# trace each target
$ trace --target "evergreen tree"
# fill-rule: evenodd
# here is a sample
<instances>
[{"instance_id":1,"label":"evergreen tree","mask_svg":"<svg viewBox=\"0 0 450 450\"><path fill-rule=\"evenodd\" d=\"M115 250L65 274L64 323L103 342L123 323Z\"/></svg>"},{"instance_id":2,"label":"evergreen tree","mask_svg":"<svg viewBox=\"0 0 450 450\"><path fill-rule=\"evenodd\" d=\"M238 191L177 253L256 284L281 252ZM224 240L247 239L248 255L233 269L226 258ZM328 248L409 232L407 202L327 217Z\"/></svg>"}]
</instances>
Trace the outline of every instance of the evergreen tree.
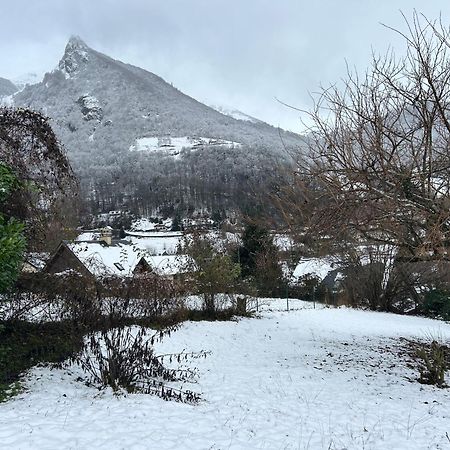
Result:
<instances>
[{"instance_id":1,"label":"evergreen tree","mask_svg":"<svg viewBox=\"0 0 450 450\"><path fill-rule=\"evenodd\" d=\"M265 295L278 295L282 289L284 284L282 270L279 260L278 251L268 230L254 223L248 223L244 231L242 238L242 244L237 251L237 259L241 268L241 275L243 279L253 279L260 294Z\"/></svg>"},{"instance_id":2,"label":"evergreen tree","mask_svg":"<svg viewBox=\"0 0 450 450\"><path fill-rule=\"evenodd\" d=\"M182 222L181 222L179 214L176 214L172 222L171 231L181 231L182 229Z\"/></svg>"}]
</instances>

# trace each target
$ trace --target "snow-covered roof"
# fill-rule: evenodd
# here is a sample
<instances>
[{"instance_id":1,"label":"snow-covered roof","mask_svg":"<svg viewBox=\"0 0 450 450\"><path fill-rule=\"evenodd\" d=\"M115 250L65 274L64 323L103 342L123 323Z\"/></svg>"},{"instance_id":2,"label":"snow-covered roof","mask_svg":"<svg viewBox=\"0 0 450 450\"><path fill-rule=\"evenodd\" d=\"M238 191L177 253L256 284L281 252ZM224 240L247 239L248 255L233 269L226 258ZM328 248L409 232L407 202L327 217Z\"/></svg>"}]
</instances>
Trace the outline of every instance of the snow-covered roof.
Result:
<instances>
[{"instance_id":1,"label":"snow-covered roof","mask_svg":"<svg viewBox=\"0 0 450 450\"><path fill-rule=\"evenodd\" d=\"M345 266L345 258L340 261L335 257L325 256L326 257L307 258L300 260L298 264L295 268L292 275L291 280L295 282L305 275L313 276L323 281L328 274L334 270L339 269L339 267ZM386 270L390 270L398 249L394 246L384 245L361 245L353 250L353 256L356 256L362 266L377 262L381 262L386 265Z\"/></svg>"},{"instance_id":2,"label":"snow-covered roof","mask_svg":"<svg viewBox=\"0 0 450 450\"><path fill-rule=\"evenodd\" d=\"M142 258L147 262L155 273L165 276L169 276L183 272L183 267L187 266L187 256L183 255L152 256L144 249L136 245L122 241L109 246L99 241L97 242L76 242L68 243L67 246L87 269L93 275L100 278L103 277L116 276L123 277L132 276L137 264Z\"/></svg>"},{"instance_id":3,"label":"snow-covered roof","mask_svg":"<svg viewBox=\"0 0 450 450\"><path fill-rule=\"evenodd\" d=\"M120 243L108 246L100 241L96 242L78 242L68 243L67 246L88 270L96 277L117 276L131 276L137 264L146 252L137 246Z\"/></svg>"},{"instance_id":4,"label":"snow-covered roof","mask_svg":"<svg viewBox=\"0 0 450 450\"><path fill-rule=\"evenodd\" d=\"M100 233L95 231L86 231L88 232L84 232L77 236L75 240L78 241L92 241L99 240L100 236Z\"/></svg>"},{"instance_id":5,"label":"snow-covered roof","mask_svg":"<svg viewBox=\"0 0 450 450\"><path fill-rule=\"evenodd\" d=\"M49 258L49 253L43 252L29 252L24 255L24 259L25 261L39 270L43 269L46 263L46 262Z\"/></svg>"},{"instance_id":6,"label":"snow-covered roof","mask_svg":"<svg viewBox=\"0 0 450 450\"><path fill-rule=\"evenodd\" d=\"M300 261L294 270L292 276L292 281L298 281L298 279L306 275L317 277L321 282L333 269L333 262L328 258L309 258Z\"/></svg>"},{"instance_id":7,"label":"snow-covered roof","mask_svg":"<svg viewBox=\"0 0 450 450\"><path fill-rule=\"evenodd\" d=\"M186 255L178 255L156 256L152 256L146 255L145 258L156 274L166 276L171 276L176 274L185 272L188 265L187 263L190 258Z\"/></svg>"}]
</instances>

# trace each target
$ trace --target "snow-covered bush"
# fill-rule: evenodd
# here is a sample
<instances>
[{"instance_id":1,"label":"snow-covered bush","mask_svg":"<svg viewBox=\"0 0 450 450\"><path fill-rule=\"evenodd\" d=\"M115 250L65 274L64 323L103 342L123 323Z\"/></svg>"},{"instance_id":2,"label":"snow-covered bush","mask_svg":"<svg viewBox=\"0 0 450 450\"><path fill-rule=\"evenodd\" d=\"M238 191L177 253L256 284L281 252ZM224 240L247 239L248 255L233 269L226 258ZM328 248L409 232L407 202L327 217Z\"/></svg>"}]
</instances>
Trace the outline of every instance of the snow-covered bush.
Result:
<instances>
[{"instance_id":1,"label":"snow-covered bush","mask_svg":"<svg viewBox=\"0 0 450 450\"><path fill-rule=\"evenodd\" d=\"M171 362L175 361L180 364L190 358L206 357L206 352L194 353L180 353L160 355L156 355L153 344L176 330L177 326L172 326L156 332L146 327L138 326L122 326L91 333L86 337L83 350L74 357L73 361L84 369L87 375L89 382L100 388L110 387L117 393L124 391L131 393L145 393L159 396L164 399L192 403L199 401L199 395L191 391L166 386L166 382L193 381L197 370L187 367L168 368L163 364L165 360Z\"/></svg>"},{"instance_id":2,"label":"snow-covered bush","mask_svg":"<svg viewBox=\"0 0 450 450\"><path fill-rule=\"evenodd\" d=\"M138 392L157 395L167 400L173 399L184 402L197 402L198 396L192 392L172 387L166 387L165 382L189 381L195 376L195 370L187 367L168 368L163 364L165 360L181 362L187 359L204 356L204 353L194 354L183 353L159 356L154 352L154 343L175 331L182 313L180 300L174 283L157 276L145 274L137 275L133 278L94 280L71 272L58 275L47 275L45 285L31 283L28 287L41 292L51 302L59 302L59 320L65 320L79 333L84 334L84 343L82 349L73 354L68 360L68 364L76 363L84 370L88 382L100 388L110 387L115 391ZM148 326L155 325L162 328L156 332Z\"/></svg>"}]
</instances>

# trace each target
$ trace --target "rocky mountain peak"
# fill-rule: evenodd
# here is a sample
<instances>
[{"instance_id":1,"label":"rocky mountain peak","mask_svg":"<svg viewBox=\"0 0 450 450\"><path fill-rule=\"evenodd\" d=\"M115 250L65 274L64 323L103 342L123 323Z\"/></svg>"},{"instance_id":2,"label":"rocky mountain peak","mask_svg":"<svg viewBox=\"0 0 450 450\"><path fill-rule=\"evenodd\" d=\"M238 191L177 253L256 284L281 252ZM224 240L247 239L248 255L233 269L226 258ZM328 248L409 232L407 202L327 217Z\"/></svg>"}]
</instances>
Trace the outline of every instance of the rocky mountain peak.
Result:
<instances>
[{"instance_id":1,"label":"rocky mountain peak","mask_svg":"<svg viewBox=\"0 0 450 450\"><path fill-rule=\"evenodd\" d=\"M89 50L89 48L86 44L80 37L76 35L72 35L69 39L69 40L66 46L66 52L68 48L71 49L76 49Z\"/></svg>"},{"instance_id":2,"label":"rocky mountain peak","mask_svg":"<svg viewBox=\"0 0 450 450\"><path fill-rule=\"evenodd\" d=\"M242 187L240 183L255 183L254 189L263 189L264 181L275 165L286 161L286 149L298 148L304 142L300 136L284 132L236 111L225 115L199 102L175 88L158 76L141 68L115 60L89 47L78 37L74 36L68 42L63 56L56 70L46 74L42 82L28 86L13 96L13 104L44 111L53 121L56 134L63 144L83 187L83 197L92 199L92 208L113 209L139 208L143 211L167 210L169 215L175 211L208 208L219 211L240 206L248 208L249 195L241 195Z\"/></svg>"},{"instance_id":3,"label":"rocky mountain peak","mask_svg":"<svg viewBox=\"0 0 450 450\"><path fill-rule=\"evenodd\" d=\"M66 46L64 54L58 65L58 69L62 71L66 78L71 78L83 65L89 61L89 53L90 49L80 37L76 36L71 36Z\"/></svg>"}]
</instances>

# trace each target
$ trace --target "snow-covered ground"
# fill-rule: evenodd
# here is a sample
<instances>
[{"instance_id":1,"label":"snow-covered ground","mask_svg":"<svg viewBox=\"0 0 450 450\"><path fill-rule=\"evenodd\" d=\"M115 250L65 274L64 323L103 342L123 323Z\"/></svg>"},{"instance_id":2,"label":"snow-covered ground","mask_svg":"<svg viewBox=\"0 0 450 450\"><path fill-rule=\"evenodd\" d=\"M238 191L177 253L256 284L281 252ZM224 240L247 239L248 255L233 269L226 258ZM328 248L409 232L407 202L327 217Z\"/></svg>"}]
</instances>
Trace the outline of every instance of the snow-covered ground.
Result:
<instances>
[{"instance_id":1,"label":"snow-covered ground","mask_svg":"<svg viewBox=\"0 0 450 450\"><path fill-rule=\"evenodd\" d=\"M160 232L160 233L155 232L150 235L150 233L134 233L127 238L135 245L147 251L152 255L172 255L176 254L182 240L182 233L173 232L165 233Z\"/></svg>"},{"instance_id":2,"label":"snow-covered ground","mask_svg":"<svg viewBox=\"0 0 450 450\"><path fill-rule=\"evenodd\" d=\"M131 226L129 232L149 232L165 230L170 230L172 226L173 221L170 217L160 221L162 223L156 223L147 218L141 218L134 221Z\"/></svg>"},{"instance_id":3,"label":"snow-covered ground","mask_svg":"<svg viewBox=\"0 0 450 450\"><path fill-rule=\"evenodd\" d=\"M191 136L175 137L165 136L163 137L150 137L140 138L130 147L129 151L150 152L161 152L165 153L169 156L178 157L183 149L195 150L207 146L218 146L232 148L241 146L241 144L236 142L220 139L201 137L189 137Z\"/></svg>"},{"instance_id":4,"label":"snow-covered ground","mask_svg":"<svg viewBox=\"0 0 450 450\"><path fill-rule=\"evenodd\" d=\"M308 309L289 312L265 311L259 319L245 319L234 322L189 322L157 347L159 352L211 350L207 358L194 361L199 370L198 383L184 387L201 393L203 400L196 406L170 402L146 395L132 395L116 398L108 391L99 392L76 381L77 372L36 368L27 376L25 392L0 406L0 440L2 448L29 449L275 449L445 449L450 447L446 432L450 432L450 391L412 382L418 373L408 367L405 355L398 355L399 337L425 339L431 335L450 340L450 325L428 319L346 309Z\"/></svg>"},{"instance_id":5,"label":"snow-covered ground","mask_svg":"<svg viewBox=\"0 0 450 450\"><path fill-rule=\"evenodd\" d=\"M278 233L273 235L273 241L278 250L283 251L289 251L295 248L295 243L293 239L287 234L282 234Z\"/></svg>"},{"instance_id":6,"label":"snow-covered ground","mask_svg":"<svg viewBox=\"0 0 450 450\"><path fill-rule=\"evenodd\" d=\"M0 106L12 107L14 104L14 96L12 95L7 95L5 96L0 96Z\"/></svg>"}]
</instances>

